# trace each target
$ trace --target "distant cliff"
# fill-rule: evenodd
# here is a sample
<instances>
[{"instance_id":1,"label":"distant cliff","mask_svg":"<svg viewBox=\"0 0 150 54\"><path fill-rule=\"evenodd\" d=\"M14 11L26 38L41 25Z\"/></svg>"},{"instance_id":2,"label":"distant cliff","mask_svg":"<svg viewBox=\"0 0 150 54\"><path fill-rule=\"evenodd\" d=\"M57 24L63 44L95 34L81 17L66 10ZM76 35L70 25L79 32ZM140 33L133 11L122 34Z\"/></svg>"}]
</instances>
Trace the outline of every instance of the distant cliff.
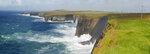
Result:
<instances>
[{"instance_id":1,"label":"distant cliff","mask_svg":"<svg viewBox=\"0 0 150 54\"><path fill-rule=\"evenodd\" d=\"M77 18L82 18L78 15L69 14L63 15L48 15L48 17L46 13L32 12L31 13L29 12L25 13L20 13L23 14L29 14L31 16L35 16L44 17L44 21L47 22L55 21L60 22L75 22Z\"/></svg>"},{"instance_id":2,"label":"distant cliff","mask_svg":"<svg viewBox=\"0 0 150 54\"><path fill-rule=\"evenodd\" d=\"M76 19L81 17L79 16L69 14L67 15L58 15L50 16L46 16L44 17L45 21L45 22L54 21L62 21L60 22L67 21L71 21L75 22Z\"/></svg>"}]
</instances>

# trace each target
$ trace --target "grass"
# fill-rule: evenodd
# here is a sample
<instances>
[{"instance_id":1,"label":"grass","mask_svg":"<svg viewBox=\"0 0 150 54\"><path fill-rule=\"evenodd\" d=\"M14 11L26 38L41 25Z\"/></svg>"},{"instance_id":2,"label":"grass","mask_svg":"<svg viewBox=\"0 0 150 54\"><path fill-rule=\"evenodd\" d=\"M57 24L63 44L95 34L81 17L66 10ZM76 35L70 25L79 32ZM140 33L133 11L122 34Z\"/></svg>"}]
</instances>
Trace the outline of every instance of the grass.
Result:
<instances>
[{"instance_id":1,"label":"grass","mask_svg":"<svg viewBox=\"0 0 150 54\"><path fill-rule=\"evenodd\" d=\"M94 54L150 54L150 21L149 17L150 18L148 14L145 14L143 17L143 19L140 18L140 14L135 14L137 15L132 14L128 14L130 15L116 16L114 15L110 17L111 19L110 18L108 22L113 25L113 28L109 30L107 31L109 32L105 32L105 37L101 40L99 42L96 49L95 47L93 53Z\"/></svg>"},{"instance_id":2,"label":"grass","mask_svg":"<svg viewBox=\"0 0 150 54\"><path fill-rule=\"evenodd\" d=\"M83 16L88 19L99 18L104 17L102 16L106 16L110 14L116 14L118 12L110 12L96 11L74 11L60 10L54 10L56 11L52 11L42 12L38 12L41 14L45 14L45 16L50 16L63 15L74 15Z\"/></svg>"}]
</instances>

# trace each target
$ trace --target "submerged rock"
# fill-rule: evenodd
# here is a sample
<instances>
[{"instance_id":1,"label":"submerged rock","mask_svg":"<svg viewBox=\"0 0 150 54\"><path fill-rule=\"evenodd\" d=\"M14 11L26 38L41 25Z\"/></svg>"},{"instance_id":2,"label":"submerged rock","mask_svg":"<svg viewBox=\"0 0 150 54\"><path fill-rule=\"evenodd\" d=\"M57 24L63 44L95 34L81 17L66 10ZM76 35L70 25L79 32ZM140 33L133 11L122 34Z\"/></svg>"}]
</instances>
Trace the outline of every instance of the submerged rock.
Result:
<instances>
[{"instance_id":1,"label":"submerged rock","mask_svg":"<svg viewBox=\"0 0 150 54\"><path fill-rule=\"evenodd\" d=\"M85 41L83 42L79 42L83 45L90 45L92 43L89 41Z\"/></svg>"}]
</instances>

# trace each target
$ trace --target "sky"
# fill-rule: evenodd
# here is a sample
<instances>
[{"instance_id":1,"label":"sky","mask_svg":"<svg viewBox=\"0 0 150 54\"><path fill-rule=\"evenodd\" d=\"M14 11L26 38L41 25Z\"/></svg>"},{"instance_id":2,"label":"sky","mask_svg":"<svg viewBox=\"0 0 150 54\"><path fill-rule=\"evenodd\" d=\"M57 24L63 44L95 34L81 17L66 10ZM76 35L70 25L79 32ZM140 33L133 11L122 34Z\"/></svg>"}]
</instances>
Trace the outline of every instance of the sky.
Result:
<instances>
[{"instance_id":1,"label":"sky","mask_svg":"<svg viewBox=\"0 0 150 54\"><path fill-rule=\"evenodd\" d=\"M21 11L48 11L61 9L72 10L77 10L75 11L82 10L87 10L102 11L110 11L125 12L150 12L150 0L0 0L0 10L6 10Z\"/></svg>"}]
</instances>

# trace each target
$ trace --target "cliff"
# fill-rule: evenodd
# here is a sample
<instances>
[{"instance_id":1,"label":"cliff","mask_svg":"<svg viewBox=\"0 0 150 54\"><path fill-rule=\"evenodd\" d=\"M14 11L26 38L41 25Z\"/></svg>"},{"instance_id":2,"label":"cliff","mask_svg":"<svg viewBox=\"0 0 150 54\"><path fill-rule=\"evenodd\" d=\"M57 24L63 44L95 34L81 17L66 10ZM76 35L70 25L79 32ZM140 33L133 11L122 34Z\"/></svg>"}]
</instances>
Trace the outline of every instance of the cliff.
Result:
<instances>
[{"instance_id":1,"label":"cliff","mask_svg":"<svg viewBox=\"0 0 150 54\"><path fill-rule=\"evenodd\" d=\"M85 17L87 16L83 15L76 15L68 14L66 15L56 15L46 16L44 17L46 22L53 21L71 21L71 20L75 22L76 19L78 19L77 27L75 28L77 28L76 31L75 36L78 36L79 37L84 34L89 34L93 37L88 41L82 42L80 43L84 45L87 44L93 43L99 38L103 38L103 35L101 35L103 31L107 25L108 23L107 22L108 18L106 17L99 18L89 19Z\"/></svg>"},{"instance_id":2,"label":"cliff","mask_svg":"<svg viewBox=\"0 0 150 54\"><path fill-rule=\"evenodd\" d=\"M101 35L103 31L107 25L108 23L107 22L108 18L100 18L90 19L82 18L80 19L79 20L77 26L76 34L75 35L79 37L84 34L89 34L93 37L88 41L82 42L82 44L86 44L93 43L99 38L103 38L103 35Z\"/></svg>"},{"instance_id":3,"label":"cliff","mask_svg":"<svg viewBox=\"0 0 150 54\"><path fill-rule=\"evenodd\" d=\"M76 19L81 17L79 16L69 14L67 15L59 15L47 16L44 17L45 22L53 21L57 21L61 22L66 21L70 21L75 22Z\"/></svg>"}]
</instances>

